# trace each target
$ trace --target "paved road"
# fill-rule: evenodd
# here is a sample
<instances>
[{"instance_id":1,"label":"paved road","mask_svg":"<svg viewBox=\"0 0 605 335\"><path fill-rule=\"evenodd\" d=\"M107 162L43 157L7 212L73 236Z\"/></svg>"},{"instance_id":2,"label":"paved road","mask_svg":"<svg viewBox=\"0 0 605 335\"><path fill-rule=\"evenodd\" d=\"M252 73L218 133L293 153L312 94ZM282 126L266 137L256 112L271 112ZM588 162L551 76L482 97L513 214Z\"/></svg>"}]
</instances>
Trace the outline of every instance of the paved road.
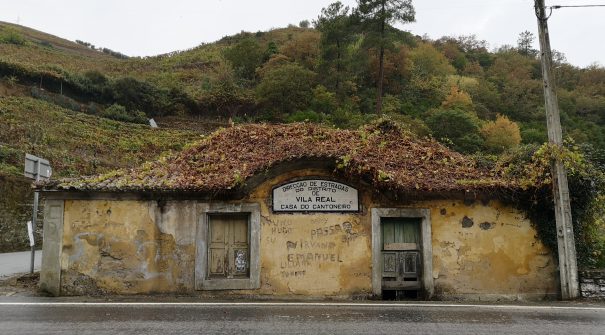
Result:
<instances>
[{"instance_id":1,"label":"paved road","mask_svg":"<svg viewBox=\"0 0 605 335\"><path fill-rule=\"evenodd\" d=\"M10 276L19 273L28 273L30 270L30 264L31 254L30 250L25 252L7 253L0 253L0 280L4 277ZM35 254L34 266L36 272L40 269L42 251L38 250Z\"/></svg>"},{"instance_id":2,"label":"paved road","mask_svg":"<svg viewBox=\"0 0 605 335\"><path fill-rule=\"evenodd\" d=\"M72 303L48 304L6 303L0 302L0 333L4 335L19 334L230 334L468 334L605 334L605 308L593 307L504 306L460 306L413 304L234 304L214 304L92 303L88 304Z\"/></svg>"}]
</instances>

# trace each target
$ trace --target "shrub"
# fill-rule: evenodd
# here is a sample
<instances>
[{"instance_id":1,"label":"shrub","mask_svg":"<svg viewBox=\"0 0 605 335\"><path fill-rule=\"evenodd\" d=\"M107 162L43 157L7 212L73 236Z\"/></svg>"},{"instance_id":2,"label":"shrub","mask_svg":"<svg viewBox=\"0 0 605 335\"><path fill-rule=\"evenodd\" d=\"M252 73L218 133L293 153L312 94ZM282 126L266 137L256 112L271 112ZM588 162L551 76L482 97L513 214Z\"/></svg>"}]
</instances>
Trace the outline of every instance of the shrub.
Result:
<instances>
[{"instance_id":1,"label":"shrub","mask_svg":"<svg viewBox=\"0 0 605 335\"><path fill-rule=\"evenodd\" d=\"M438 109L433 111L426 121L427 126L431 129L433 136L439 140L447 144L448 140L451 141L451 146L457 151L465 153L472 153L480 150L483 141L479 135L479 121L477 117L471 113L456 109L451 110L447 109Z\"/></svg>"},{"instance_id":2,"label":"shrub","mask_svg":"<svg viewBox=\"0 0 605 335\"><path fill-rule=\"evenodd\" d=\"M325 86L319 85L313 89L313 97L311 102L311 106L313 110L321 113L328 114L332 113L336 110L338 103L336 98L336 94L327 90Z\"/></svg>"},{"instance_id":3,"label":"shrub","mask_svg":"<svg viewBox=\"0 0 605 335\"><path fill-rule=\"evenodd\" d=\"M323 121L326 115L310 110L307 111L298 111L288 116L287 121L290 122L310 122L319 123Z\"/></svg>"},{"instance_id":4,"label":"shrub","mask_svg":"<svg viewBox=\"0 0 605 335\"><path fill-rule=\"evenodd\" d=\"M394 122L402 129L407 130L415 134L419 137L425 137L430 135L430 130L422 120L416 119L410 116L394 113L385 114L382 119L391 120Z\"/></svg>"},{"instance_id":5,"label":"shrub","mask_svg":"<svg viewBox=\"0 0 605 335\"><path fill-rule=\"evenodd\" d=\"M467 111L473 111L474 109L473 102L469 94L461 90L456 86L452 86L449 94L442 103L441 107L445 109L459 109Z\"/></svg>"},{"instance_id":6,"label":"shrub","mask_svg":"<svg viewBox=\"0 0 605 335\"><path fill-rule=\"evenodd\" d=\"M309 20L303 20L299 22L299 27L302 28L308 28L310 27L310 23Z\"/></svg>"},{"instance_id":7,"label":"shrub","mask_svg":"<svg viewBox=\"0 0 605 335\"><path fill-rule=\"evenodd\" d=\"M491 153L500 153L518 146L521 142L521 136L519 127L515 122L511 121L505 116L498 115L495 121L486 122L481 129L481 134L485 141L484 144L487 151Z\"/></svg>"},{"instance_id":8,"label":"shrub","mask_svg":"<svg viewBox=\"0 0 605 335\"><path fill-rule=\"evenodd\" d=\"M18 82L18 78L16 76L10 75L12 76L6 76L3 78L6 82L9 87L14 87Z\"/></svg>"},{"instance_id":9,"label":"shrub","mask_svg":"<svg viewBox=\"0 0 605 335\"><path fill-rule=\"evenodd\" d=\"M545 129L531 128L526 128L521 131L522 142L525 144L532 144L530 143L540 144L548 141L548 137Z\"/></svg>"},{"instance_id":10,"label":"shrub","mask_svg":"<svg viewBox=\"0 0 605 335\"><path fill-rule=\"evenodd\" d=\"M9 164L16 165L21 162L22 156L22 152L19 151L13 148L6 146L0 144L0 164L3 163Z\"/></svg>"},{"instance_id":11,"label":"shrub","mask_svg":"<svg viewBox=\"0 0 605 335\"><path fill-rule=\"evenodd\" d=\"M118 104L114 104L101 112L99 116L119 121L135 123L147 124L148 120L146 116L143 112L137 110L128 112L126 108Z\"/></svg>"},{"instance_id":12,"label":"shrub","mask_svg":"<svg viewBox=\"0 0 605 335\"><path fill-rule=\"evenodd\" d=\"M38 43L43 47L44 47L52 49L53 47L52 43L49 43L51 42L44 40L42 40Z\"/></svg>"},{"instance_id":13,"label":"shrub","mask_svg":"<svg viewBox=\"0 0 605 335\"><path fill-rule=\"evenodd\" d=\"M346 105L336 109L329 117L330 120L335 127L341 128L356 129L368 123L375 118L375 114L363 114L357 109L349 105Z\"/></svg>"},{"instance_id":14,"label":"shrub","mask_svg":"<svg viewBox=\"0 0 605 335\"><path fill-rule=\"evenodd\" d=\"M11 28L4 28L0 33L0 43L11 44L22 46L26 44L27 40L18 32L15 29Z\"/></svg>"},{"instance_id":15,"label":"shrub","mask_svg":"<svg viewBox=\"0 0 605 335\"><path fill-rule=\"evenodd\" d=\"M112 86L113 92L113 97L115 102L123 106L128 110L139 110L149 115L162 115L167 114L167 110L170 110L170 100L167 92L159 89L149 83L130 77L125 77L114 81Z\"/></svg>"},{"instance_id":16,"label":"shrub","mask_svg":"<svg viewBox=\"0 0 605 335\"><path fill-rule=\"evenodd\" d=\"M256 93L258 101L266 107L270 117L276 118L280 118L282 114L290 114L298 111L307 109L313 97L313 92L312 87L315 74L312 71L308 70L297 64L293 63L282 66L271 70L266 73L259 84L256 89Z\"/></svg>"},{"instance_id":17,"label":"shrub","mask_svg":"<svg viewBox=\"0 0 605 335\"><path fill-rule=\"evenodd\" d=\"M251 38L246 38L234 46L224 51L224 57L229 61L230 61L236 74L241 78L250 80L254 79L256 68L262 64L264 53L257 41Z\"/></svg>"}]
</instances>

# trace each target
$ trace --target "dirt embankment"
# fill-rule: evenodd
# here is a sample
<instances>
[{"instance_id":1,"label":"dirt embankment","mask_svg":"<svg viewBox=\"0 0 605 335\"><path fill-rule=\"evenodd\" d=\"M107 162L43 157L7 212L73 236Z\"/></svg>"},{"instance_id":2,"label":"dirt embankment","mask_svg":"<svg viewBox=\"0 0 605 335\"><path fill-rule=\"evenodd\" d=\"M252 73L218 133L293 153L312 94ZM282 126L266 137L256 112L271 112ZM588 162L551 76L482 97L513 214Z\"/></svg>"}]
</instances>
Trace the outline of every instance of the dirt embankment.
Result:
<instances>
[{"instance_id":1,"label":"dirt embankment","mask_svg":"<svg viewBox=\"0 0 605 335\"><path fill-rule=\"evenodd\" d=\"M0 78L0 97L15 96L29 96L28 89L26 86L19 85L15 83L11 83L10 79L4 78Z\"/></svg>"},{"instance_id":2,"label":"dirt embankment","mask_svg":"<svg viewBox=\"0 0 605 335\"><path fill-rule=\"evenodd\" d=\"M31 220L32 216L33 200L33 192L31 188L30 183L27 179L12 176L0 175L0 253L29 250L29 240L26 226L26 222ZM36 238L38 242L42 241L41 236L41 224L38 223ZM38 215L38 222L41 222L42 216Z\"/></svg>"}]
</instances>

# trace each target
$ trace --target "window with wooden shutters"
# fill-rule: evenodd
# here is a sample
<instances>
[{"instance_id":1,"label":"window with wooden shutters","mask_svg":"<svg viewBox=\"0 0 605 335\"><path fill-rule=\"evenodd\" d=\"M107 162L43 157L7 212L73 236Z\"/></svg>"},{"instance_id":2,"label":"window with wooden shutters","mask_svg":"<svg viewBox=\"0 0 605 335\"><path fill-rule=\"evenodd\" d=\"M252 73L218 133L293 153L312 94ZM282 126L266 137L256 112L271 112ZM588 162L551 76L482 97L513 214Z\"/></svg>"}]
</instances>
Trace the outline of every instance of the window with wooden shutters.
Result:
<instances>
[{"instance_id":1,"label":"window with wooden shutters","mask_svg":"<svg viewBox=\"0 0 605 335\"><path fill-rule=\"evenodd\" d=\"M221 290L258 289L260 285L260 205L255 203L216 203L201 203L197 204L199 216L196 241L195 289L200 290Z\"/></svg>"},{"instance_id":2,"label":"window with wooden shutters","mask_svg":"<svg viewBox=\"0 0 605 335\"><path fill-rule=\"evenodd\" d=\"M245 278L249 277L249 222L248 215L226 214L220 214L218 215L209 215L208 236L210 237L208 245L208 278Z\"/></svg>"}]
</instances>

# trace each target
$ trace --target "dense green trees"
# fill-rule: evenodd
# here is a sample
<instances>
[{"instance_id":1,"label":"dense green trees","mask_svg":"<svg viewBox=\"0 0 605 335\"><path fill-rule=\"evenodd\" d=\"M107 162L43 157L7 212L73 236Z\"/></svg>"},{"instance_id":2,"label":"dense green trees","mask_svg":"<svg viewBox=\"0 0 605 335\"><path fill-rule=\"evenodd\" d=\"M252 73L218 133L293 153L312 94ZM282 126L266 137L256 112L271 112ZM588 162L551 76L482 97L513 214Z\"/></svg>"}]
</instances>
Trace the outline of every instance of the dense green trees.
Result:
<instances>
[{"instance_id":1,"label":"dense green trees","mask_svg":"<svg viewBox=\"0 0 605 335\"><path fill-rule=\"evenodd\" d=\"M204 110L208 111L212 111L216 114L228 118L232 118L239 114L243 114L250 111L254 103L254 98L252 93L237 84L237 79L233 69L228 64L223 63L215 69L214 80L208 82L207 88L200 99L200 103Z\"/></svg>"},{"instance_id":2,"label":"dense green trees","mask_svg":"<svg viewBox=\"0 0 605 335\"><path fill-rule=\"evenodd\" d=\"M376 113L383 113L422 134L427 132L462 152L482 151L498 154L522 143L538 143L546 140L540 68L533 45L534 37L530 32L520 33L517 47L504 46L493 52L488 51L487 43L472 36L444 37L434 41L409 34L394 27L395 23L413 21L414 11L411 1L369 1L358 1L357 8L350 8L337 1L327 6L313 23L318 35L308 29L289 34L287 40L277 43L276 51L255 68L258 84L255 90L257 106L265 117L274 120L305 120L330 123L340 126L353 126L380 116ZM582 70L567 63L561 54L557 69L563 122L568 134L581 142L605 147L605 137L600 130L605 126L603 68L598 66ZM294 86L299 88L295 98L290 91Z\"/></svg>"},{"instance_id":3,"label":"dense green trees","mask_svg":"<svg viewBox=\"0 0 605 335\"><path fill-rule=\"evenodd\" d=\"M281 49L281 53L291 60L296 62L310 70L314 70L316 69L319 56L319 45L320 35L315 31L310 30L302 32L291 38Z\"/></svg>"},{"instance_id":4,"label":"dense green trees","mask_svg":"<svg viewBox=\"0 0 605 335\"><path fill-rule=\"evenodd\" d=\"M112 60L111 66L85 66L69 70L69 62L38 66L17 63L8 53L0 62L0 77L8 86L25 85L38 87L34 94L72 109L97 114L114 104L124 106L127 116L142 112L148 116L180 114L277 122L303 120L326 123L339 127L356 127L380 117L379 112L422 136L430 135L461 151L499 153L520 144L543 143L546 139L540 63L533 48L534 36L529 32L521 32L515 46L503 46L490 51L487 42L472 36L447 36L434 40L400 30L401 24L415 19L412 1L361 0L351 7L335 2L323 8L313 23L302 22L298 26L253 33L243 32L191 50L145 59ZM591 144L598 150L605 149L605 68L599 65L579 68L566 62L564 55L555 52L555 73L564 134L580 144ZM27 39L25 45L8 41L9 30L1 30L3 48L16 53L41 46ZM29 57L45 54L48 50L35 49ZM112 108L112 115L123 114L121 109Z\"/></svg>"}]
</instances>

